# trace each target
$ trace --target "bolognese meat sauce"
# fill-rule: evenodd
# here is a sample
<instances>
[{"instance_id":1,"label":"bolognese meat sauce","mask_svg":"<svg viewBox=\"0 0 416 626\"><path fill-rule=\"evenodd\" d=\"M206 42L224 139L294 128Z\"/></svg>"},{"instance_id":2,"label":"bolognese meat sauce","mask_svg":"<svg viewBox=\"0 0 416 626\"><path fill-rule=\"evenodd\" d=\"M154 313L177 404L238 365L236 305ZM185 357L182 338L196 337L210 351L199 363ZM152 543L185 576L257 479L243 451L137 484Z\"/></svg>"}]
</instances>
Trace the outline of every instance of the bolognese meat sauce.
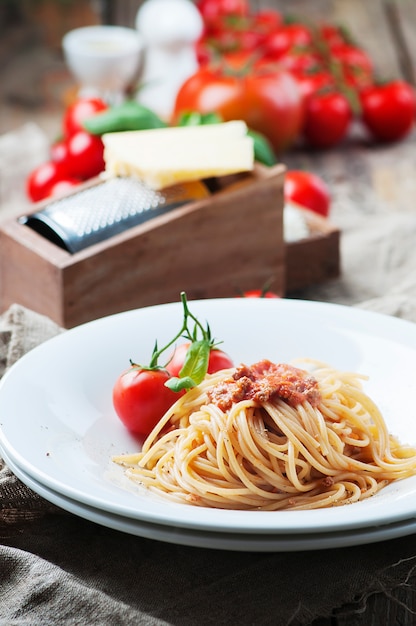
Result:
<instances>
[{"instance_id":1,"label":"bolognese meat sauce","mask_svg":"<svg viewBox=\"0 0 416 626\"><path fill-rule=\"evenodd\" d=\"M316 379L307 372L288 364L276 364L266 359L249 366L240 365L229 379L215 385L208 393L209 401L215 404L223 411L229 410L232 404L245 400L252 400L260 404L278 398L287 401L292 407L307 401L313 406L317 406L321 402L321 397Z\"/></svg>"}]
</instances>

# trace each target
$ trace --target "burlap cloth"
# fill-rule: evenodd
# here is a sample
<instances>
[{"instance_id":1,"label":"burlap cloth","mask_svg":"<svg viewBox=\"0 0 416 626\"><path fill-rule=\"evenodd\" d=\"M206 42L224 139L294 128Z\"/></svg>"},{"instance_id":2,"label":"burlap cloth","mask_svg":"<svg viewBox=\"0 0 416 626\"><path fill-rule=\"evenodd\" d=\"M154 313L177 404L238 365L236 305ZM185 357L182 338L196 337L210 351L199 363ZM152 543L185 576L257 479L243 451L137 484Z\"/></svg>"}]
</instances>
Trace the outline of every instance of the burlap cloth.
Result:
<instances>
[{"instance_id":1,"label":"burlap cloth","mask_svg":"<svg viewBox=\"0 0 416 626\"><path fill-rule=\"evenodd\" d=\"M377 595L399 604L397 590L406 590L400 624L415 624L416 618L412 611L416 603L416 536L351 548L295 553L245 553L183 547L128 535L93 524L56 508L25 487L0 460L0 626L54 624L175 625L188 626L229 624L260 625L289 625L310 624L315 618L351 616L358 615L366 610L366 603ZM360 228L351 228L346 221L342 240L344 266L342 279L312 290L304 296L359 306L416 321L416 215L362 216ZM31 348L62 331L53 322L15 304L0 318L0 363L1 373ZM397 624L386 614L386 620L376 624Z\"/></svg>"}]
</instances>

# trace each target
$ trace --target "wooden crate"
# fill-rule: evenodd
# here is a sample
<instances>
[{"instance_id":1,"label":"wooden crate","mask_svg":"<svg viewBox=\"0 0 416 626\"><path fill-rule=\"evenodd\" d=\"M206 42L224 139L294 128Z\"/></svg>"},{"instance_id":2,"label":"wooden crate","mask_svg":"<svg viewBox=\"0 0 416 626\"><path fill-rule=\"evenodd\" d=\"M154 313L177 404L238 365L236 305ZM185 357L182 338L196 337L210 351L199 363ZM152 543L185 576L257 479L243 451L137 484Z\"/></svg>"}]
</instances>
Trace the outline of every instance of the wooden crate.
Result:
<instances>
[{"instance_id":1,"label":"wooden crate","mask_svg":"<svg viewBox=\"0 0 416 626\"><path fill-rule=\"evenodd\" d=\"M319 283L337 278L341 272L340 245L340 230L324 218L310 211L303 210L298 207L304 216L309 230L309 237L298 241L291 242L286 244L286 270L285 274L286 294L290 294Z\"/></svg>"},{"instance_id":2,"label":"wooden crate","mask_svg":"<svg viewBox=\"0 0 416 626\"><path fill-rule=\"evenodd\" d=\"M59 247L16 219L5 221L0 228L0 311L4 310L13 303L18 303L48 316L66 328L113 313L145 306L178 300L181 291L185 291L189 299L216 297L233 297L245 290L258 289L272 278L272 289L283 295L285 291L285 247L283 239L283 199L284 165L271 168L256 168L254 172L237 181L231 176L229 183L206 199L189 203L73 254Z\"/></svg>"}]
</instances>

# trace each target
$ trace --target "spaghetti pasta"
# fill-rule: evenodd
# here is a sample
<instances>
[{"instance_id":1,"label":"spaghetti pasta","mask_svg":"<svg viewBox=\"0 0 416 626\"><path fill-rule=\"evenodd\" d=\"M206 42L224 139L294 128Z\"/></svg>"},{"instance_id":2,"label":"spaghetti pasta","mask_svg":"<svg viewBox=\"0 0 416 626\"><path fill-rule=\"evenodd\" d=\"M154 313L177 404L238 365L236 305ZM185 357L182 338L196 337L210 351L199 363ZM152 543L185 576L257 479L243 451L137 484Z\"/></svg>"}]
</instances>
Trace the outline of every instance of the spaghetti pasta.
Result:
<instances>
[{"instance_id":1,"label":"spaghetti pasta","mask_svg":"<svg viewBox=\"0 0 416 626\"><path fill-rule=\"evenodd\" d=\"M368 498L392 481L416 474L416 449L403 445L389 433L379 409L363 390L363 377L354 373L336 371L327 365L313 362L313 375L304 369L263 361L250 367L242 366L210 375L198 386L190 390L175 403L145 441L140 453L113 457L114 462L124 467L127 476L152 491L173 501L224 509L265 510L291 510L314 509L343 505Z\"/></svg>"}]
</instances>

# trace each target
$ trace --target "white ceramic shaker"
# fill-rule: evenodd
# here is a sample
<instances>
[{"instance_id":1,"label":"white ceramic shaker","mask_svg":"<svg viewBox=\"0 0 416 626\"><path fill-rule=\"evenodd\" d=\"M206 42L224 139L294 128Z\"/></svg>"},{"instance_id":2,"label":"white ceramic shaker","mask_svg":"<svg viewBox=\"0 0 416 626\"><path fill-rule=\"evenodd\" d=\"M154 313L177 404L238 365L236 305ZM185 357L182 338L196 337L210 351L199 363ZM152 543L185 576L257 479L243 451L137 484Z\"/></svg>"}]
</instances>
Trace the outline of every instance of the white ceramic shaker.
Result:
<instances>
[{"instance_id":1,"label":"white ceramic shaker","mask_svg":"<svg viewBox=\"0 0 416 626\"><path fill-rule=\"evenodd\" d=\"M198 69L195 45L202 33L203 23L200 13L191 0L146 0L137 12L136 21L136 27L142 39L144 50L144 58L139 90L137 96L138 101L150 108L168 122L171 116L177 92L184 81Z\"/></svg>"}]
</instances>

